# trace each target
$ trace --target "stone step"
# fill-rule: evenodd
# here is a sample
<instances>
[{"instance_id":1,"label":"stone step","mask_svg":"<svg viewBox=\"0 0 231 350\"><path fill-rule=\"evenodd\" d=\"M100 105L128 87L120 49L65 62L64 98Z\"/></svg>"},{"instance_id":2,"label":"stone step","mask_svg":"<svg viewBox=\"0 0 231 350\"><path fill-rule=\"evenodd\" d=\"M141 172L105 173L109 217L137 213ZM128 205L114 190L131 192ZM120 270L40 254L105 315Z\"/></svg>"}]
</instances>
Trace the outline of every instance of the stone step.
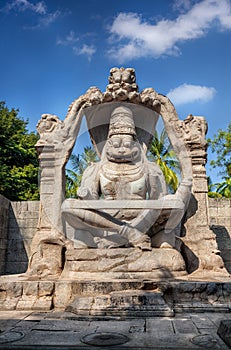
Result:
<instances>
[{"instance_id":1,"label":"stone step","mask_svg":"<svg viewBox=\"0 0 231 350\"><path fill-rule=\"evenodd\" d=\"M126 291L114 292L107 295L102 295L94 297L77 297L66 307L66 311L74 313L80 316L117 316L140 317L166 316L170 317L174 316L174 312L164 300L161 292L155 292L131 290L124 290Z\"/></svg>"}]
</instances>

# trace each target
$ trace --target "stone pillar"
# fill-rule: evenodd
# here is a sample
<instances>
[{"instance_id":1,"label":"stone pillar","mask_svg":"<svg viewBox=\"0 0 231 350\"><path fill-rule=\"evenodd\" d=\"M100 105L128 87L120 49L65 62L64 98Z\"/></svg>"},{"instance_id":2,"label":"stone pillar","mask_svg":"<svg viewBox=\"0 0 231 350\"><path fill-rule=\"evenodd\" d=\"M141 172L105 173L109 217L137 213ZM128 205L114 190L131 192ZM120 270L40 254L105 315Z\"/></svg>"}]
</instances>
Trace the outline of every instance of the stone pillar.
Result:
<instances>
[{"instance_id":1,"label":"stone pillar","mask_svg":"<svg viewBox=\"0 0 231 350\"><path fill-rule=\"evenodd\" d=\"M207 144L205 138L207 130L207 124L205 119L201 117L189 115L184 121L180 121L180 125L186 147L191 157L193 176L193 182L192 195L187 213L187 222L185 223L186 235L182 239L184 243L184 247L183 249L189 272L197 270L197 274L203 273L206 276L210 270L215 275L217 274L226 276L227 272L221 259L214 233L209 229L208 191L206 171L205 167L207 159Z\"/></svg>"}]
</instances>

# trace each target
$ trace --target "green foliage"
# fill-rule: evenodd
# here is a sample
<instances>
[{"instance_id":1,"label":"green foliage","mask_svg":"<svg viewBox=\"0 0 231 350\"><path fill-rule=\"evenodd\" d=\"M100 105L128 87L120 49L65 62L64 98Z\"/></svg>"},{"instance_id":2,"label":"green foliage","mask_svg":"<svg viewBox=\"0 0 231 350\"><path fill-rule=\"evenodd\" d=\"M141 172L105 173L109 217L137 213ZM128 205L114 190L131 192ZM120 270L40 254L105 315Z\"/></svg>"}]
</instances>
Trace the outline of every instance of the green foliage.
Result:
<instances>
[{"instance_id":1,"label":"green foliage","mask_svg":"<svg viewBox=\"0 0 231 350\"><path fill-rule=\"evenodd\" d=\"M156 130L153 138L148 156L149 159L156 162L160 167L164 175L167 184L169 188L170 192L175 192L178 186L179 182L177 174L180 174L180 167L179 162L171 145L167 134L164 128L159 136Z\"/></svg>"},{"instance_id":2,"label":"green foliage","mask_svg":"<svg viewBox=\"0 0 231 350\"><path fill-rule=\"evenodd\" d=\"M226 177L221 183L217 183L209 185L208 187L209 191L208 192L208 196L212 198L222 198L222 197L226 198L231 199L231 179L230 177Z\"/></svg>"},{"instance_id":3,"label":"green foliage","mask_svg":"<svg viewBox=\"0 0 231 350\"><path fill-rule=\"evenodd\" d=\"M221 195L223 197L231 199L231 178L229 177L230 178L226 177L224 181L218 184L217 183L217 187L216 189L217 193Z\"/></svg>"},{"instance_id":4,"label":"green foliage","mask_svg":"<svg viewBox=\"0 0 231 350\"><path fill-rule=\"evenodd\" d=\"M84 150L82 154L77 154L79 155L72 154L70 158L72 169L66 169L66 197L69 198L76 198L77 196L77 191L81 183L82 176L84 171L90 164L98 161L98 159L97 155L95 151L91 146L86 146L88 147L84 147Z\"/></svg>"},{"instance_id":5,"label":"green foliage","mask_svg":"<svg viewBox=\"0 0 231 350\"><path fill-rule=\"evenodd\" d=\"M10 110L6 107L5 102L0 102L0 193L9 199L14 201L21 200L35 200L39 198L38 181L38 156L35 147L38 137L34 132L28 133L27 128L27 122L18 117L18 110L12 109Z\"/></svg>"},{"instance_id":6,"label":"green foliage","mask_svg":"<svg viewBox=\"0 0 231 350\"><path fill-rule=\"evenodd\" d=\"M208 191L208 196L211 198L220 198L222 197L221 194L220 195L217 191L216 193L216 185L218 184L213 184L210 177L207 177Z\"/></svg>"},{"instance_id":7,"label":"green foliage","mask_svg":"<svg viewBox=\"0 0 231 350\"><path fill-rule=\"evenodd\" d=\"M220 174L221 173L225 179L225 177L229 176L230 178L231 174L231 123L229 123L227 131L226 131L219 129L217 134L215 135L214 135L214 140L208 139L208 144L212 151L212 152L216 154L216 160L212 160L210 163L214 169L217 166L221 168Z\"/></svg>"},{"instance_id":8,"label":"green foliage","mask_svg":"<svg viewBox=\"0 0 231 350\"><path fill-rule=\"evenodd\" d=\"M219 197L231 198L231 123L229 123L227 131L219 129L217 134L215 135L213 140L208 139L208 144L212 151L212 152L216 154L216 159L211 161L210 164L213 168L220 167L219 175L221 173L223 181L219 183L211 184L213 190L208 193L209 197L215 197L221 198ZM216 197L215 193L218 195Z\"/></svg>"}]
</instances>

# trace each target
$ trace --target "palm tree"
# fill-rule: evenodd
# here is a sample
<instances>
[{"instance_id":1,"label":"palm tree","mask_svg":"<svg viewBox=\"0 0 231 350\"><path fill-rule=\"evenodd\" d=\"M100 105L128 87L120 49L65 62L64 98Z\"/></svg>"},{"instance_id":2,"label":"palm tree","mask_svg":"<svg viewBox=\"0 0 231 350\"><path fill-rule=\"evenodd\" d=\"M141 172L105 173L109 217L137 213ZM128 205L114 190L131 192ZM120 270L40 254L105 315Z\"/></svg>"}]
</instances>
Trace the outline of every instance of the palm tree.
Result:
<instances>
[{"instance_id":1,"label":"palm tree","mask_svg":"<svg viewBox=\"0 0 231 350\"><path fill-rule=\"evenodd\" d=\"M77 154L79 155L72 154L70 158L72 169L66 169L66 197L69 198L76 198L77 196L77 191L81 183L82 176L85 169L92 163L98 161L98 157L94 149L90 146L85 146L82 154Z\"/></svg>"},{"instance_id":2,"label":"palm tree","mask_svg":"<svg viewBox=\"0 0 231 350\"><path fill-rule=\"evenodd\" d=\"M220 195L217 191L216 193L216 185L218 184L213 184L211 179L208 175L207 179L208 189L208 197L213 198L218 198L222 197L221 194Z\"/></svg>"},{"instance_id":3,"label":"palm tree","mask_svg":"<svg viewBox=\"0 0 231 350\"><path fill-rule=\"evenodd\" d=\"M225 198L227 198L231 199L231 178L229 177L225 177L225 180L223 182L219 183L216 184L216 192L221 196Z\"/></svg>"},{"instance_id":4,"label":"palm tree","mask_svg":"<svg viewBox=\"0 0 231 350\"><path fill-rule=\"evenodd\" d=\"M173 149L168 137L167 133L164 128L159 136L156 130L150 147L148 156L149 160L156 162L160 167L163 173L170 192L174 193L178 187L179 181L178 177L180 176L180 164Z\"/></svg>"}]
</instances>

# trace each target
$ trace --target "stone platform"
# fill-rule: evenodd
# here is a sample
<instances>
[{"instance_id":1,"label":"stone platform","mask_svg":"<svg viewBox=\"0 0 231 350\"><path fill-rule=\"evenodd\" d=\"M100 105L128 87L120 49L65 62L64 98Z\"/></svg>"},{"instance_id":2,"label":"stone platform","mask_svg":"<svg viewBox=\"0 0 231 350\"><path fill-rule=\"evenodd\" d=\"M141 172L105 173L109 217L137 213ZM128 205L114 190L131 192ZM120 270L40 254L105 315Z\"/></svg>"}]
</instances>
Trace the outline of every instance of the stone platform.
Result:
<instances>
[{"instance_id":1,"label":"stone platform","mask_svg":"<svg viewBox=\"0 0 231 350\"><path fill-rule=\"evenodd\" d=\"M18 350L33 349L55 350L80 349L103 349L136 350L142 349L149 350L151 349L160 350L172 349L183 350L209 349L226 350L230 349L226 341L217 334L222 321L223 324L231 321L231 313L219 313L215 312L205 313L184 313L176 314L175 317L138 317L140 318L109 317L95 318L85 317L79 318L75 313L54 310L45 312L32 311L2 311L0 314L0 349L14 349Z\"/></svg>"},{"instance_id":2,"label":"stone platform","mask_svg":"<svg viewBox=\"0 0 231 350\"><path fill-rule=\"evenodd\" d=\"M34 280L25 275L13 275L9 276L2 276L0 280L0 310L34 310L47 311L52 309L59 310L70 310L79 317L86 316L114 316L122 315L125 317L136 317L141 316L150 317L158 315L161 316L173 316L177 312L231 312L231 282L230 278L224 279L216 279L204 281L194 278L188 276L184 276L179 279L166 279L165 281L156 279L135 279L125 280L121 279L107 280L102 281L98 280L75 280L65 279L53 280L48 278L44 281L38 279Z\"/></svg>"},{"instance_id":3,"label":"stone platform","mask_svg":"<svg viewBox=\"0 0 231 350\"><path fill-rule=\"evenodd\" d=\"M185 264L181 254L175 249L162 249L154 248L150 251L143 251L137 248L117 248L113 249L68 249L65 258L66 259L64 269L62 273L61 278L67 279L80 280L80 279L89 280L95 279L100 281L104 280L123 279L145 279L149 278L154 279L177 277L187 275Z\"/></svg>"}]
</instances>

